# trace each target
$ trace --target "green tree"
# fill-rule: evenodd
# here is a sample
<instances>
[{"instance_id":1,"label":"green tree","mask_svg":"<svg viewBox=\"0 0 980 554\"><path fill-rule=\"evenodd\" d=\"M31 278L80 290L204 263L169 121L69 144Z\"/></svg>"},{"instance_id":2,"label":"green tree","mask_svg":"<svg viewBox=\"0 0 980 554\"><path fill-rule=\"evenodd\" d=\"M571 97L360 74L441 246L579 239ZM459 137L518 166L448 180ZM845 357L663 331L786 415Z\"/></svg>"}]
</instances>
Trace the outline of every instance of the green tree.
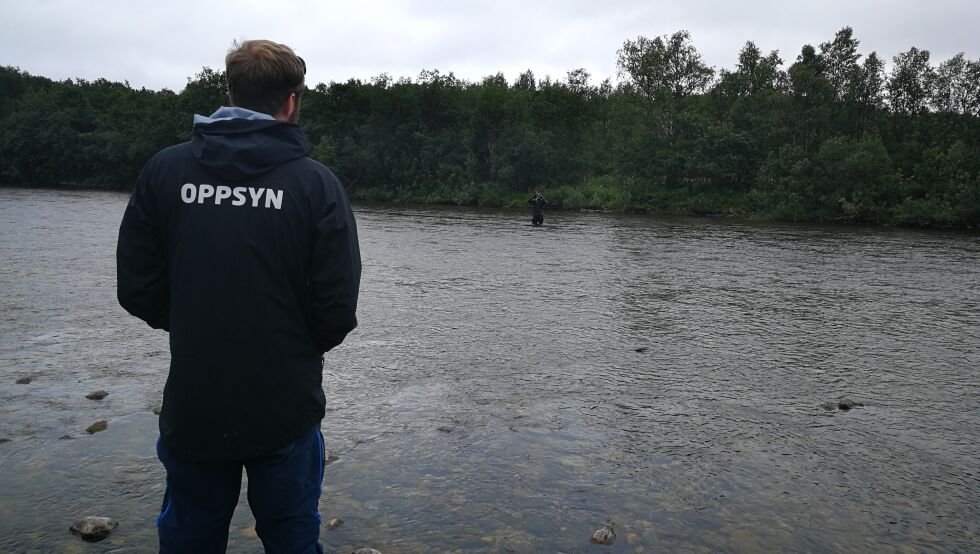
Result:
<instances>
[{"instance_id":1,"label":"green tree","mask_svg":"<svg viewBox=\"0 0 980 554\"><path fill-rule=\"evenodd\" d=\"M966 59L964 53L960 52L951 58L941 63L935 71L932 82L931 99L930 104L936 111L972 115L980 115L980 63Z\"/></svg>"},{"instance_id":2,"label":"green tree","mask_svg":"<svg viewBox=\"0 0 980 554\"><path fill-rule=\"evenodd\" d=\"M826 137L832 121L832 109L835 98L835 89L827 77L823 58L819 56L811 45L805 45L796 61L788 70L788 75L790 90L794 100L794 140L802 146L805 152L809 152L812 148Z\"/></svg>"},{"instance_id":3,"label":"green tree","mask_svg":"<svg viewBox=\"0 0 980 554\"><path fill-rule=\"evenodd\" d=\"M820 55L824 74L833 88L838 99L843 100L847 98L849 93L853 88L853 82L859 78L860 68L858 61L861 55L856 51L860 42L853 37L853 29L848 26L837 32L833 40L820 45Z\"/></svg>"},{"instance_id":4,"label":"green tree","mask_svg":"<svg viewBox=\"0 0 980 554\"><path fill-rule=\"evenodd\" d=\"M865 59L861 66L856 79L851 82L851 90L848 95L855 103L866 108L875 109L883 108L885 104L885 83L884 62L878 57L876 52L871 52Z\"/></svg>"},{"instance_id":5,"label":"green tree","mask_svg":"<svg viewBox=\"0 0 980 554\"><path fill-rule=\"evenodd\" d=\"M720 79L715 88L715 92L727 97L749 96L767 91L774 91L784 89L786 82L786 75L779 67L784 63L776 51L771 51L767 56L763 57L758 47L751 41L747 41L740 52L738 63L734 71L722 69L719 75Z\"/></svg>"},{"instance_id":6,"label":"green tree","mask_svg":"<svg viewBox=\"0 0 980 554\"><path fill-rule=\"evenodd\" d=\"M897 113L907 115L924 113L927 109L935 74L929 62L930 54L928 50L923 50L913 47L906 51L893 57L894 64L887 83L888 98L891 109Z\"/></svg>"},{"instance_id":7,"label":"green tree","mask_svg":"<svg viewBox=\"0 0 980 554\"><path fill-rule=\"evenodd\" d=\"M662 130L666 138L674 135L676 116L681 99L705 90L713 78L714 71L703 62L699 53L692 43L690 35L685 29L670 35L666 35L652 39L640 36L635 40L626 40L617 54L617 65L621 75L625 75L638 93L652 103L659 111Z\"/></svg>"},{"instance_id":8,"label":"green tree","mask_svg":"<svg viewBox=\"0 0 980 554\"><path fill-rule=\"evenodd\" d=\"M229 105L227 84L224 71L215 70L204 66L201 71L192 78L188 78L188 83L180 94L179 106L188 121L193 114L210 115L218 106ZM188 135L191 127L188 124Z\"/></svg>"}]
</instances>

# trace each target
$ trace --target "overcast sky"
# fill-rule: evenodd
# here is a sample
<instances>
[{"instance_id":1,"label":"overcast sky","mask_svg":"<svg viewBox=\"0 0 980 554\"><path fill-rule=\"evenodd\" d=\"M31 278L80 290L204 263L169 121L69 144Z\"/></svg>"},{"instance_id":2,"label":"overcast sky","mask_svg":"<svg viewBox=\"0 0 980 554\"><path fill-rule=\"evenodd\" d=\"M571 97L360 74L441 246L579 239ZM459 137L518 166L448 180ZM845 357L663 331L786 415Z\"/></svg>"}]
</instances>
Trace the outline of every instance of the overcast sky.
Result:
<instances>
[{"instance_id":1,"label":"overcast sky","mask_svg":"<svg viewBox=\"0 0 980 554\"><path fill-rule=\"evenodd\" d=\"M134 87L181 89L202 67L223 68L223 58L233 39L266 38L287 44L308 61L308 85L358 78L365 80L382 73L415 78L422 69L436 69L472 81L500 71L511 81L521 72L530 68L536 75L564 79L569 70L583 67L592 74L593 84L609 77L616 79L616 52L626 40L642 35L650 38L686 28L707 63L717 68L733 68L743 43L751 39L765 52L777 49L788 66L804 45L829 41L844 25L853 27L863 55L875 50L886 60L912 46L931 51L934 65L962 50L971 60L980 57L980 0L822 0L815 2L764 0L725 1L719 0L505 0L470 2L463 0L370 0L348 1L280 0L237 0L233 2L198 0L0 0L0 65L16 66L30 73L57 79L69 78L127 80Z\"/></svg>"}]
</instances>

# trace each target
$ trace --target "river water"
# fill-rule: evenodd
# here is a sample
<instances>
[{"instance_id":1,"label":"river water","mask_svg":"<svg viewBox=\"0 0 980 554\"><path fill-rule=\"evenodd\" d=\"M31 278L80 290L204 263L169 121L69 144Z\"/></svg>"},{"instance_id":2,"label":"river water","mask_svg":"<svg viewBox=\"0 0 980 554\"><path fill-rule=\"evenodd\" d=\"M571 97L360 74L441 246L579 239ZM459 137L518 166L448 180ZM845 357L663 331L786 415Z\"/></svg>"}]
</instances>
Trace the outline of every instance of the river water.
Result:
<instances>
[{"instance_id":1,"label":"river water","mask_svg":"<svg viewBox=\"0 0 980 554\"><path fill-rule=\"evenodd\" d=\"M328 553L368 546L386 552L977 552L980 541L980 234L548 212L544 227L531 227L525 212L429 208L357 207L364 268L358 330L329 355L324 377L329 412L322 425L330 455L320 513L346 522L321 536ZM163 471L154 457L155 417L169 361L166 336L125 314L115 301L114 237L128 196L109 192L0 189L0 439L0 552L149 552L155 549L155 521L163 490ZM108 515L121 521L119 530L102 543L84 544L66 530L81 515ZM262 552L244 496L233 520L229 552ZM591 545L588 537L609 521L618 535L613 546ZM865 405L848 411L823 406L845 397ZM97 420L108 420L108 430L89 436L84 429ZM102 402L83 398L98 388L110 392Z\"/></svg>"}]
</instances>

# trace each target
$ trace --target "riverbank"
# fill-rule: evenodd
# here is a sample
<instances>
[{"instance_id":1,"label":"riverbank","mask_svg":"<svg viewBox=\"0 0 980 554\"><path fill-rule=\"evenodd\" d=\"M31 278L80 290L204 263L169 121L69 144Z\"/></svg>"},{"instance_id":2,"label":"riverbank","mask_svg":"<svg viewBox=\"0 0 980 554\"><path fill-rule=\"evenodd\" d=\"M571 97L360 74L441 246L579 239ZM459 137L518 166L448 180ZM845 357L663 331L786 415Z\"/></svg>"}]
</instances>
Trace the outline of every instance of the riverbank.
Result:
<instances>
[{"instance_id":1,"label":"riverbank","mask_svg":"<svg viewBox=\"0 0 980 554\"><path fill-rule=\"evenodd\" d=\"M923 211L921 204L903 204L874 216L856 211L841 199L841 210L809 209L794 194L784 199L778 195L755 192L698 191L696 186L680 188L658 189L641 193L631 187L611 186L609 179L599 179L575 186L545 187L539 190L549 203L547 211L601 212L663 216L729 218L772 223L803 223L953 230L976 230L980 227L970 219L960 220L954 214L953 208L947 205L936 211ZM442 187L425 192L403 189L350 187L347 192L353 202L374 205L407 206L447 206L488 208L527 209L527 201L534 192L510 192L500 185L482 183L456 189ZM95 184L64 183L53 185L28 186L7 184L0 187L46 190L87 190L120 191L118 187ZM963 209L980 210L966 205Z\"/></svg>"},{"instance_id":2,"label":"riverbank","mask_svg":"<svg viewBox=\"0 0 980 554\"><path fill-rule=\"evenodd\" d=\"M862 208L845 198L828 202L826 198L806 198L789 191L739 191L719 190L706 183L691 183L670 187L642 187L632 180L600 178L573 185L538 189L549 202L548 210L595 211L659 215L663 216L730 217L766 222L830 223L869 226L948 229L978 229L975 213L980 214L980 206L968 203L962 206L955 206L946 201L915 202L911 200L873 209ZM457 189L442 188L426 191L380 188L354 189L349 192L353 200L379 204L405 204L519 208L526 208L528 199L534 192L511 192L499 185L484 182Z\"/></svg>"}]
</instances>

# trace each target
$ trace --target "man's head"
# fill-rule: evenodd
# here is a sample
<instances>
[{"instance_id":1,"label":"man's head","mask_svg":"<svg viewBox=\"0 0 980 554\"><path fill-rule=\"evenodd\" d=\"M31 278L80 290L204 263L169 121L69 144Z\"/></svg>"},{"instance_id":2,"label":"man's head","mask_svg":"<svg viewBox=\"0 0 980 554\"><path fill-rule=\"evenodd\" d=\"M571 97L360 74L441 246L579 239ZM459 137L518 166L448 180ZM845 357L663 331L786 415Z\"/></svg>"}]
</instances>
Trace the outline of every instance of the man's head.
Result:
<instances>
[{"instance_id":1,"label":"man's head","mask_svg":"<svg viewBox=\"0 0 980 554\"><path fill-rule=\"evenodd\" d=\"M295 123L298 119L299 103L305 88L306 63L287 46L266 40L251 40L241 42L235 41L226 58L226 74L231 105L271 115L278 119Z\"/></svg>"}]
</instances>

